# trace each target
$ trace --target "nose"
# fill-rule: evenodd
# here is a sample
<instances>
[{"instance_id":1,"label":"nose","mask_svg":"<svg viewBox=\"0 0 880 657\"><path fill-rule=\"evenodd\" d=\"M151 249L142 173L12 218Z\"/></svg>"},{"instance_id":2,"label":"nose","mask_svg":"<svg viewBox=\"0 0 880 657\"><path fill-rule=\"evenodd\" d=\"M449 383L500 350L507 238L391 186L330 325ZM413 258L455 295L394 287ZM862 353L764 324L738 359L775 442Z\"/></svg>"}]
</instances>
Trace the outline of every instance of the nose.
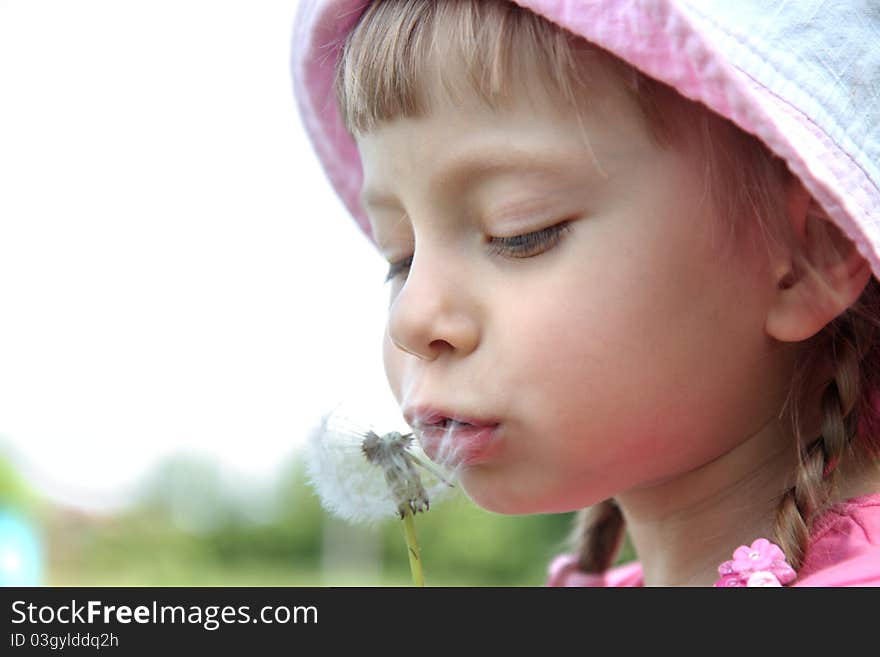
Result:
<instances>
[{"instance_id":1,"label":"nose","mask_svg":"<svg viewBox=\"0 0 880 657\"><path fill-rule=\"evenodd\" d=\"M464 355L476 349L480 339L478 322L472 291L474 283L465 269L456 259L445 258L441 253L430 254L425 253L414 256L405 282L391 304L388 323L389 337L396 347L423 360L434 360L446 351Z\"/></svg>"}]
</instances>

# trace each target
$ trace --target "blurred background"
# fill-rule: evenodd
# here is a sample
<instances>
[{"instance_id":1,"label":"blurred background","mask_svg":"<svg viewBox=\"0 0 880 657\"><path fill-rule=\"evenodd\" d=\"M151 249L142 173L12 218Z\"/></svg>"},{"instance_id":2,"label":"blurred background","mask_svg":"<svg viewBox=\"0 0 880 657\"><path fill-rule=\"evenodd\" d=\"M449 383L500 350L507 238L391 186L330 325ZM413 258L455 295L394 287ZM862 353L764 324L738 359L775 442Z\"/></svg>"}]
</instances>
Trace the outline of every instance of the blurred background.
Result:
<instances>
[{"instance_id":1,"label":"blurred background","mask_svg":"<svg viewBox=\"0 0 880 657\"><path fill-rule=\"evenodd\" d=\"M332 191L303 132L293 98L288 67L291 28L297 0L0 0L0 585L406 585L410 581L401 528L395 520L371 529L350 526L326 515L305 479L300 447L324 414L347 399L371 409L368 421L380 426L401 422L382 373L380 348L386 300L385 264L362 235ZM428 585L539 585L569 530L570 515L507 517L481 511L460 495L417 519Z\"/></svg>"}]
</instances>

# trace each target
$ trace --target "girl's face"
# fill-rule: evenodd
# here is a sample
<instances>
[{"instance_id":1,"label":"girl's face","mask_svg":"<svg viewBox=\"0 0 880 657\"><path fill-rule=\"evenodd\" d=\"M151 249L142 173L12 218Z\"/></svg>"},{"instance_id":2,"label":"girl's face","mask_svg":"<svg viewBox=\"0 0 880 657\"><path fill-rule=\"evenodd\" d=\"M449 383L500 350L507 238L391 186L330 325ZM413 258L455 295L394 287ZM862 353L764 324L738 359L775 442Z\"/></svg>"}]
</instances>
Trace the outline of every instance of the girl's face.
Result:
<instances>
[{"instance_id":1,"label":"girl's face","mask_svg":"<svg viewBox=\"0 0 880 657\"><path fill-rule=\"evenodd\" d=\"M385 373L403 410L424 406L499 422L490 439L461 466L461 485L478 505L503 513L561 512L579 508L634 488L669 481L728 452L775 417L787 383L780 353L763 328L773 285L761 249L731 249L706 205L702 177L685 155L660 148L650 140L634 104L610 83L603 83L583 120L589 147L577 116L524 96L501 114L476 103L437 103L427 118L394 120L357 139L365 174L363 198L381 251L390 263L413 259L393 280L384 349Z\"/></svg>"}]
</instances>

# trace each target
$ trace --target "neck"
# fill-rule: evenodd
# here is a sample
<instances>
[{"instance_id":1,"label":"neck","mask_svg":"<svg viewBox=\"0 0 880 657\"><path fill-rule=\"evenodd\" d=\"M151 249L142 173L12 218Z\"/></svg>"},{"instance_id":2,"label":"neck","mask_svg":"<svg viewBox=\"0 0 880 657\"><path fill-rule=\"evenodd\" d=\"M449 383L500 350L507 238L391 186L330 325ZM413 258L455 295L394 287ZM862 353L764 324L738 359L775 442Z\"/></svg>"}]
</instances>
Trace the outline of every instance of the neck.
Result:
<instances>
[{"instance_id":1,"label":"neck","mask_svg":"<svg viewBox=\"0 0 880 657\"><path fill-rule=\"evenodd\" d=\"M698 468L675 477L631 490L616 498L625 518L628 532L641 562L646 586L711 586L718 578L717 565L732 558L734 549L763 536L772 541L776 508L783 490L781 482L787 481L795 466L796 451L783 436L778 422L774 420L729 452Z\"/></svg>"}]
</instances>

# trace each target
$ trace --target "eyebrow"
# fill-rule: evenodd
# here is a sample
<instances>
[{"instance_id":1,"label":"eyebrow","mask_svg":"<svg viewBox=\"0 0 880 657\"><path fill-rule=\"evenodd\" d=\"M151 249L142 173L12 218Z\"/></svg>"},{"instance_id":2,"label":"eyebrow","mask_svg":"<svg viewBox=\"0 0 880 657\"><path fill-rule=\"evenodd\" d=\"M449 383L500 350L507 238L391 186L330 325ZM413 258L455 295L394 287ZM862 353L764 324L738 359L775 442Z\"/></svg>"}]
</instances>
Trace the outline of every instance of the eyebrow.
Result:
<instances>
[{"instance_id":1,"label":"eyebrow","mask_svg":"<svg viewBox=\"0 0 880 657\"><path fill-rule=\"evenodd\" d=\"M501 150L487 153L476 153L455 159L440 172L432 181L432 190L445 186L457 186L466 180L472 184L483 179L501 174L533 172L540 173L571 174L574 169L578 165L572 156L556 152L537 153L532 151L508 150ZM370 188L364 187L359 198L364 208L377 207L393 207L398 205L396 197L392 194Z\"/></svg>"}]
</instances>

